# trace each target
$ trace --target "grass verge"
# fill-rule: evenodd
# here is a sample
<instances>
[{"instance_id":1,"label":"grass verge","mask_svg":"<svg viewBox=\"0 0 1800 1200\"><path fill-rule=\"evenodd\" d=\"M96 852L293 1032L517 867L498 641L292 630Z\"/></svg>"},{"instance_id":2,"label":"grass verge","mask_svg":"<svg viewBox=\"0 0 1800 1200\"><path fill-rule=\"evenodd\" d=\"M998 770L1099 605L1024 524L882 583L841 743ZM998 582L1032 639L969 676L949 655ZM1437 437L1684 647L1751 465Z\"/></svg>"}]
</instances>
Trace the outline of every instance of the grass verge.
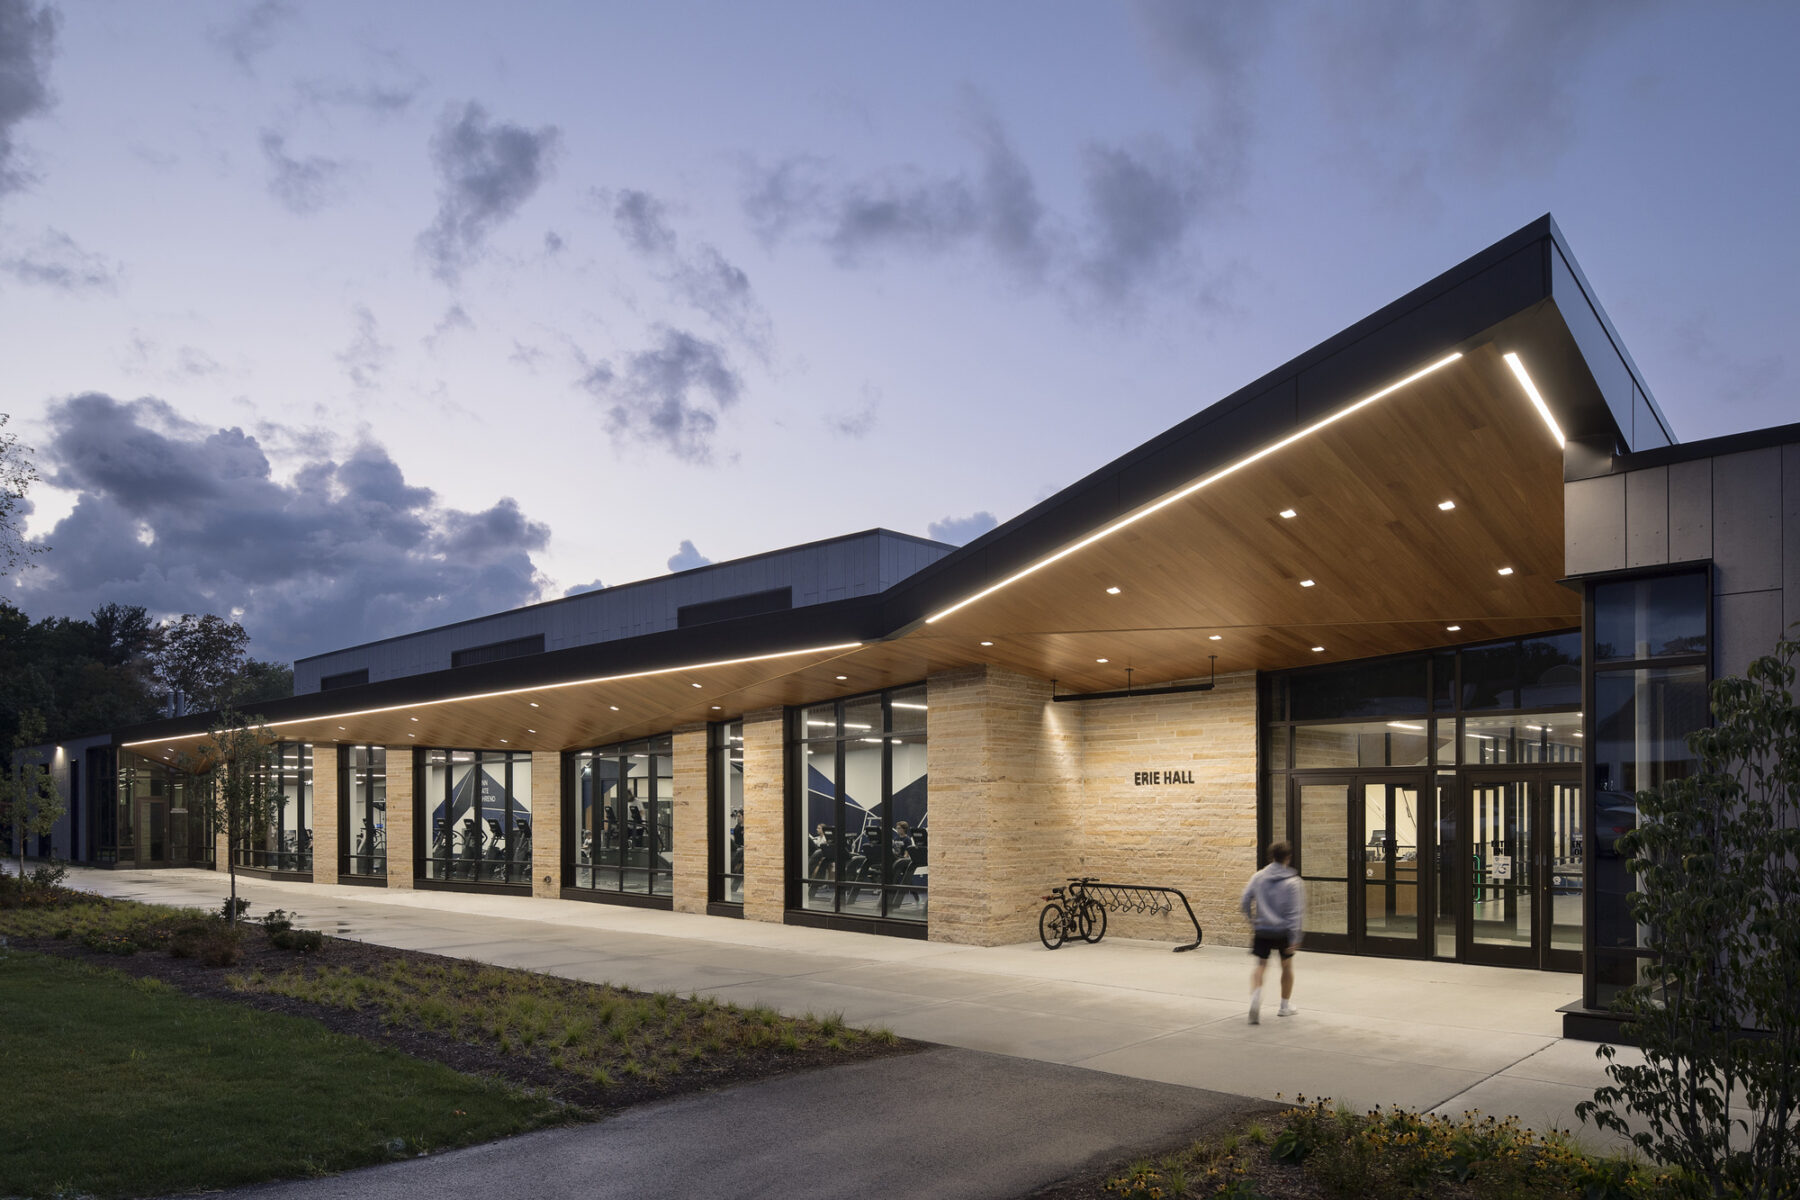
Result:
<instances>
[{"instance_id":1,"label":"grass verge","mask_svg":"<svg viewBox=\"0 0 1800 1200\"><path fill-rule=\"evenodd\" d=\"M86 1194L101 1198L236 1186L276 1178L317 1175L514 1134L561 1120L564 1110L550 1100L330 1032L313 1021L188 996L163 983L39 954L0 951L0 1078L7 1080L7 1137L0 1140L0 1177L8 1194L31 1196Z\"/></svg>"}]
</instances>

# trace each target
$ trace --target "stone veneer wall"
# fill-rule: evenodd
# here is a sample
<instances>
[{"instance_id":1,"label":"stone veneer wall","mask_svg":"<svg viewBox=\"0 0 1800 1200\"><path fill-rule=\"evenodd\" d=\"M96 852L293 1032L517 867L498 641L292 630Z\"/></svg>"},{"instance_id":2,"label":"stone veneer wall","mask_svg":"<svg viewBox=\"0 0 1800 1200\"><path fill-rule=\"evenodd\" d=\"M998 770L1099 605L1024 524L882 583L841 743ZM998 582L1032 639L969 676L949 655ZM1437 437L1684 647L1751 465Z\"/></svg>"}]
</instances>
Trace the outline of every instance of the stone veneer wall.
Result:
<instances>
[{"instance_id":1,"label":"stone veneer wall","mask_svg":"<svg viewBox=\"0 0 1800 1200\"><path fill-rule=\"evenodd\" d=\"M743 716L744 798L744 918L780 923L785 914L785 785L784 754L785 723L782 709L752 712Z\"/></svg>"},{"instance_id":2,"label":"stone veneer wall","mask_svg":"<svg viewBox=\"0 0 1800 1200\"><path fill-rule=\"evenodd\" d=\"M1072 828L1079 818L1079 712L1052 702L1047 681L993 667L977 667L931 676L927 684L928 719L927 738L930 914L928 924L931 940L983 945L1003 944L1031 936L1045 889L1062 875L1070 854Z\"/></svg>"},{"instance_id":3,"label":"stone veneer wall","mask_svg":"<svg viewBox=\"0 0 1800 1200\"><path fill-rule=\"evenodd\" d=\"M530 766L530 797L532 832L531 854L532 862L531 893L535 898L557 898L560 894L562 879L562 823L563 819L562 754L556 751L532 751Z\"/></svg>"},{"instance_id":4,"label":"stone veneer wall","mask_svg":"<svg viewBox=\"0 0 1800 1200\"><path fill-rule=\"evenodd\" d=\"M709 892L707 727L702 724L677 728L673 734L673 908L678 911L705 913Z\"/></svg>"},{"instance_id":5,"label":"stone veneer wall","mask_svg":"<svg viewBox=\"0 0 1800 1200\"><path fill-rule=\"evenodd\" d=\"M1187 894L1209 944L1248 945L1248 929L1237 907L1244 884L1256 868L1256 686L1253 672L1220 677L1214 691L1061 705L1082 708L1082 812L1075 824L1077 862L1065 873L1175 887ZM1178 903L1170 916L1109 913L1109 935L1191 941L1192 927ZM1194 783L1136 785L1136 771L1191 771Z\"/></svg>"},{"instance_id":6,"label":"stone veneer wall","mask_svg":"<svg viewBox=\"0 0 1800 1200\"><path fill-rule=\"evenodd\" d=\"M386 791L387 887L397 889L412 889L414 885L414 828L416 803L413 750L411 746L386 746L385 751Z\"/></svg>"},{"instance_id":7,"label":"stone veneer wall","mask_svg":"<svg viewBox=\"0 0 1800 1200\"><path fill-rule=\"evenodd\" d=\"M312 767L312 880L317 883L336 884L339 880L339 793L338 748L335 744L315 744L313 748Z\"/></svg>"},{"instance_id":8,"label":"stone veneer wall","mask_svg":"<svg viewBox=\"0 0 1800 1200\"><path fill-rule=\"evenodd\" d=\"M991 666L944 673L928 680L932 940L988 945L1032 938L1045 891L1073 874L1169 886L1185 891L1211 944L1237 945L1249 941L1236 901L1256 862L1256 687L1251 672L1222 677L1214 691L1057 705L1047 682ZM1109 932L1130 937L1190 941L1191 926L1179 910L1168 917L1113 913ZM1136 771L1192 771L1195 783L1136 785Z\"/></svg>"}]
</instances>

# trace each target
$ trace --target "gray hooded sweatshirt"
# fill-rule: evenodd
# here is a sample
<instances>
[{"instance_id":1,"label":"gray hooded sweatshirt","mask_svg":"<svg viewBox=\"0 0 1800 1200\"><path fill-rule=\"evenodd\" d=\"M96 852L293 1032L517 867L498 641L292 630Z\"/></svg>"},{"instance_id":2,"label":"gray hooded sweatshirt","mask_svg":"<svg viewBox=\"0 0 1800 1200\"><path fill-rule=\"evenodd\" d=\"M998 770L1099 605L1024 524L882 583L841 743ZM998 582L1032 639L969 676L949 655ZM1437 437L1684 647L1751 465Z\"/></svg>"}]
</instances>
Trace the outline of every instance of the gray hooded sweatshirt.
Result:
<instances>
[{"instance_id":1,"label":"gray hooded sweatshirt","mask_svg":"<svg viewBox=\"0 0 1800 1200\"><path fill-rule=\"evenodd\" d=\"M1243 892L1240 904L1241 911L1250 918L1256 933L1268 936L1285 936L1291 945L1301 938L1304 910L1304 893L1296 870L1288 865L1271 862L1251 877Z\"/></svg>"}]
</instances>

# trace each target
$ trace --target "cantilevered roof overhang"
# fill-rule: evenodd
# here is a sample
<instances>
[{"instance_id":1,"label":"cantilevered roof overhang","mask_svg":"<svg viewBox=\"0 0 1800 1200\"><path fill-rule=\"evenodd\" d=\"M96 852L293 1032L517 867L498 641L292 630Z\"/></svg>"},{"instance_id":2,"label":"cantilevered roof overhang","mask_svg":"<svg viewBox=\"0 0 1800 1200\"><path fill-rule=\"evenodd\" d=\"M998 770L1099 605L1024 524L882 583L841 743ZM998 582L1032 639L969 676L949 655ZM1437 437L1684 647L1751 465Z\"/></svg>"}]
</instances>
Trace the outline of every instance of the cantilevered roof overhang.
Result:
<instances>
[{"instance_id":1,"label":"cantilevered roof overhang","mask_svg":"<svg viewBox=\"0 0 1800 1200\"><path fill-rule=\"evenodd\" d=\"M1543 218L879 596L270 702L259 713L284 740L555 750L657 734L678 726L919 680L936 671L987 663L1054 680L1061 692L1112 691L1163 685L1220 671L1276 670L1578 625L1579 595L1563 585L1563 481L1619 454L1671 443L1668 427L1549 217ZM205 730L204 716L123 730L120 743L157 758Z\"/></svg>"}]
</instances>

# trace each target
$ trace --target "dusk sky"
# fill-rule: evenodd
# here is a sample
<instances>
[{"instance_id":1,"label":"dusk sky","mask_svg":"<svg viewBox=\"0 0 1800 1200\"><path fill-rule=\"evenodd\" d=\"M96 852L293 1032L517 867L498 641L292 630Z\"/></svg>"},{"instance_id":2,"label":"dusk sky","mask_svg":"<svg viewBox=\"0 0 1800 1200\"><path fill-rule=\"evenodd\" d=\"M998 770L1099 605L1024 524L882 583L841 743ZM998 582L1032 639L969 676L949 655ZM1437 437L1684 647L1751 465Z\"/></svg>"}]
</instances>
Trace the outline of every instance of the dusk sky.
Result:
<instances>
[{"instance_id":1,"label":"dusk sky","mask_svg":"<svg viewBox=\"0 0 1800 1200\"><path fill-rule=\"evenodd\" d=\"M878 526L960 542L1027 508L1535 218L1552 212L1682 441L1800 420L1789 348L1800 312L1799 5L1598 3L1138 3L176 3L0 1L0 408L39 466L28 530L52 546L6 588L30 616L80 615L107 601L240 615L259 658L291 658L583 590Z\"/></svg>"}]
</instances>

